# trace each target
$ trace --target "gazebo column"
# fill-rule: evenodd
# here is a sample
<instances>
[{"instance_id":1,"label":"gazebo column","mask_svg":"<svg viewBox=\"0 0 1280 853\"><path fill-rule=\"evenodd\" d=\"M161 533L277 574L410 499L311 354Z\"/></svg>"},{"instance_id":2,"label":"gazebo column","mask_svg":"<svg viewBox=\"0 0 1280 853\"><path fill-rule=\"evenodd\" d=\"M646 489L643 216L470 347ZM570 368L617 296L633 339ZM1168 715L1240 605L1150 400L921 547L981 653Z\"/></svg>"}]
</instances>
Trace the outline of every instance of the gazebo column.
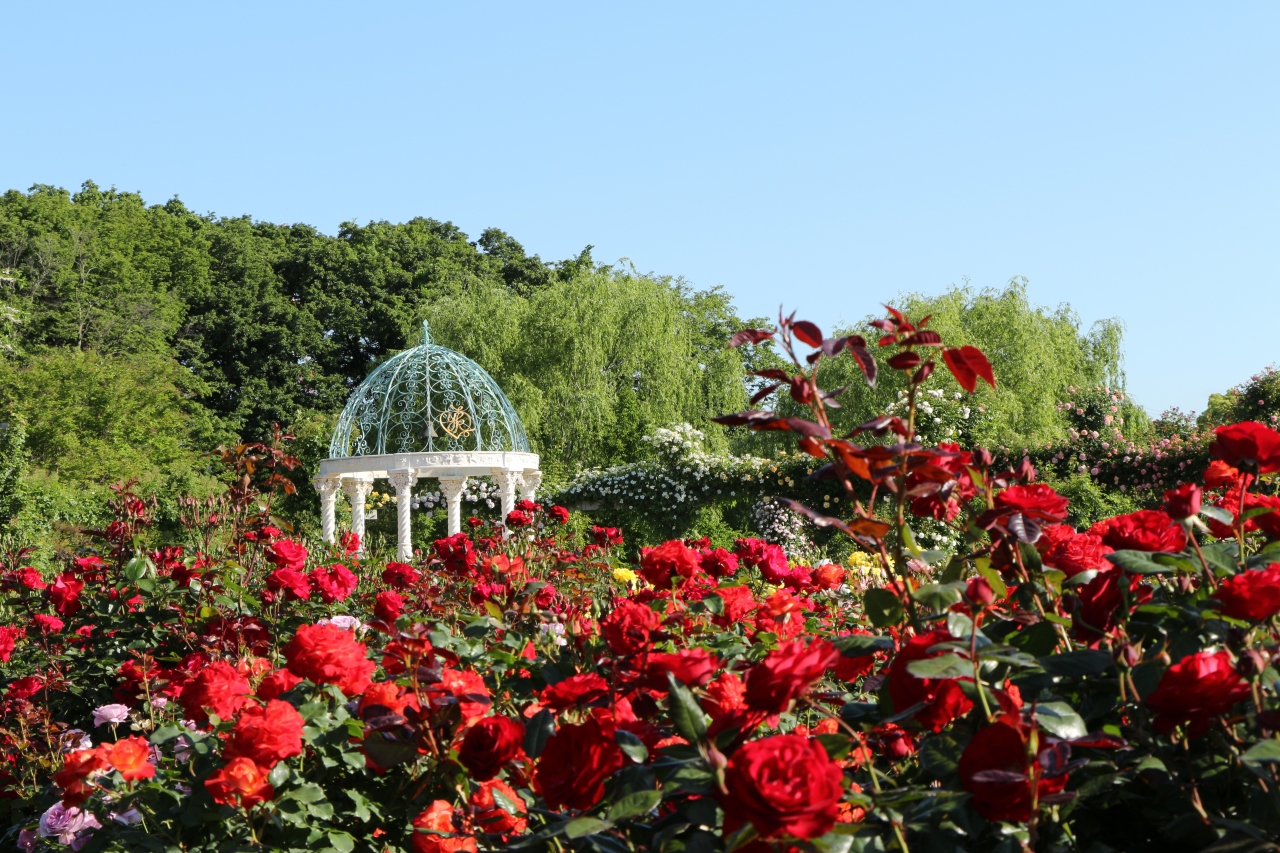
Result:
<instances>
[{"instance_id":1,"label":"gazebo column","mask_svg":"<svg viewBox=\"0 0 1280 853\"><path fill-rule=\"evenodd\" d=\"M501 501L501 511L503 524L505 525L507 516L515 509L516 491L521 479L520 471L495 468L491 470L491 475L498 487Z\"/></svg>"},{"instance_id":2,"label":"gazebo column","mask_svg":"<svg viewBox=\"0 0 1280 853\"><path fill-rule=\"evenodd\" d=\"M388 481L396 490L397 513L398 517L397 557L400 561L407 562L411 560L413 555L411 536L411 490L416 485L417 479L415 472L410 469L401 469L388 472Z\"/></svg>"},{"instance_id":3,"label":"gazebo column","mask_svg":"<svg viewBox=\"0 0 1280 853\"><path fill-rule=\"evenodd\" d=\"M352 516L351 531L359 537L360 545L357 555L363 556L365 549L365 514L364 510L367 497L372 490L373 484L372 477L368 475L357 475L342 479L342 488L350 500Z\"/></svg>"},{"instance_id":4,"label":"gazebo column","mask_svg":"<svg viewBox=\"0 0 1280 853\"><path fill-rule=\"evenodd\" d=\"M322 535L323 541L331 544L335 542L336 526L336 512L335 507L336 495L341 486L341 480L336 477L314 477L311 482L320 495L321 509Z\"/></svg>"},{"instance_id":5,"label":"gazebo column","mask_svg":"<svg viewBox=\"0 0 1280 853\"><path fill-rule=\"evenodd\" d=\"M536 501L536 494L541 482L542 476L541 471L537 469L525 469L521 477L520 494L521 499L533 501Z\"/></svg>"},{"instance_id":6,"label":"gazebo column","mask_svg":"<svg viewBox=\"0 0 1280 853\"><path fill-rule=\"evenodd\" d=\"M452 477L450 478L439 478L440 488L446 499L447 505L447 529L449 537L461 532L461 500L463 491L467 483L467 477Z\"/></svg>"}]
</instances>

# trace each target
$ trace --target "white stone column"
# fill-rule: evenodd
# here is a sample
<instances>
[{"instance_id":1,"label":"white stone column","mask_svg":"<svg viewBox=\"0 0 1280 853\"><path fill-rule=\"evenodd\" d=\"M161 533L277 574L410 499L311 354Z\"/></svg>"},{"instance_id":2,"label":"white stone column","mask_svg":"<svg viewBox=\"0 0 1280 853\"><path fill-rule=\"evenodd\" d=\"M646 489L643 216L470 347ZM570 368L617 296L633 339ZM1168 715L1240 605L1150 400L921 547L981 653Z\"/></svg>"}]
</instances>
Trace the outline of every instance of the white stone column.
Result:
<instances>
[{"instance_id":1,"label":"white stone column","mask_svg":"<svg viewBox=\"0 0 1280 853\"><path fill-rule=\"evenodd\" d=\"M340 478L317 476L311 480L320 497L321 507L322 537L324 542L331 544L335 542L336 526L336 514L335 507L336 495L341 486Z\"/></svg>"},{"instance_id":2,"label":"white stone column","mask_svg":"<svg viewBox=\"0 0 1280 853\"><path fill-rule=\"evenodd\" d=\"M410 469L388 471L388 481L396 490L398 530L397 543L397 558L405 563L412 559L413 553L411 538L411 513L412 489L417 483L416 473Z\"/></svg>"},{"instance_id":3,"label":"white stone column","mask_svg":"<svg viewBox=\"0 0 1280 853\"><path fill-rule=\"evenodd\" d=\"M373 484L372 476L364 475L342 478L342 488L350 501L352 516L351 531L359 537L360 547L357 554L363 556L365 549L365 509L366 499L372 490Z\"/></svg>"},{"instance_id":4,"label":"white stone column","mask_svg":"<svg viewBox=\"0 0 1280 853\"><path fill-rule=\"evenodd\" d=\"M467 482L466 476L459 478L439 478L440 489L447 501L447 531L450 536L459 533L461 529L461 497Z\"/></svg>"},{"instance_id":5,"label":"white stone column","mask_svg":"<svg viewBox=\"0 0 1280 853\"><path fill-rule=\"evenodd\" d=\"M495 468L491 470L491 475L498 487L501 500L502 521L505 525L507 516L515 508L516 496L516 490L521 480L521 475L518 471Z\"/></svg>"},{"instance_id":6,"label":"white stone column","mask_svg":"<svg viewBox=\"0 0 1280 853\"><path fill-rule=\"evenodd\" d=\"M542 475L539 469L525 469L522 475L520 489L520 498L536 502L536 494L541 482Z\"/></svg>"}]
</instances>

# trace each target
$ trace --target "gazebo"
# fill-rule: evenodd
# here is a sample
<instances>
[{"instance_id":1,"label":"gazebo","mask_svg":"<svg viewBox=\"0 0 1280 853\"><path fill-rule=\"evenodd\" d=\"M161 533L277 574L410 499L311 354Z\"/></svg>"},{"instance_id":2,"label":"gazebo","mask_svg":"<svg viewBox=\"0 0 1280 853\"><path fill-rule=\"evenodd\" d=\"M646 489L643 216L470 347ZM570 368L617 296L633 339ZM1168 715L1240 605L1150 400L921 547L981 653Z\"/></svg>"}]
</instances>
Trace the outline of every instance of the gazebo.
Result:
<instances>
[{"instance_id":1,"label":"gazebo","mask_svg":"<svg viewBox=\"0 0 1280 853\"><path fill-rule=\"evenodd\" d=\"M396 491L398 559L412 558L411 527L412 490L421 478L436 478L447 503L448 533L453 535L461 530L461 499L468 477L490 476L498 486L503 518L515 508L517 489L522 498L533 499L541 480L538 455L531 452L526 432L515 410L492 377L478 364L454 351L432 343L426 321L421 344L397 354L376 368L348 398L331 440L328 458L322 461L313 483L321 498L322 536L326 542L334 542L336 530L335 503L340 490L348 496L352 509L352 531L365 540L365 502L377 479L386 479Z\"/></svg>"}]
</instances>

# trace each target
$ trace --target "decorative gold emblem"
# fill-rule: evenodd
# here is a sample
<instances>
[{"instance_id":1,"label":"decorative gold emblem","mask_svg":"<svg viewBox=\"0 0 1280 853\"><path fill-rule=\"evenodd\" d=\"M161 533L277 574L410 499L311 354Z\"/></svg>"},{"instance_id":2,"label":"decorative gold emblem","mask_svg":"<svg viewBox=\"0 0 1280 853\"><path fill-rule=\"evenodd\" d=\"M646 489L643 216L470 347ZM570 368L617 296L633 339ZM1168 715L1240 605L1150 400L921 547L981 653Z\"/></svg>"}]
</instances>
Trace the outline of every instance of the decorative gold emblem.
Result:
<instances>
[{"instance_id":1,"label":"decorative gold emblem","mask_svg":"<svg viewBox=\"0 0 1280 853\"><path fill-rule=\"evenodd\" d=\"M451 409L441 412L437 420L442 430L450 437L456 440L467 436L474 432L469 414L460 407L455 405Z\"/></svg>"}]
</instances>

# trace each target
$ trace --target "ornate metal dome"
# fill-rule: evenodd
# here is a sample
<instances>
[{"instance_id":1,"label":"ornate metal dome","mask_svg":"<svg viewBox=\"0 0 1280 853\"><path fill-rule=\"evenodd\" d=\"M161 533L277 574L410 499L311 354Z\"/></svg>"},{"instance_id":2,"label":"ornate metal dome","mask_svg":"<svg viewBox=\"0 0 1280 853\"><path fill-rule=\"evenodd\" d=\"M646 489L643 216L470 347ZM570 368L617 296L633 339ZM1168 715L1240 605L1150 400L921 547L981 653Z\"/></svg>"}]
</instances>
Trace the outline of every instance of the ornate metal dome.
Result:
<instances>
[{"instance_id":1,"label":"ornate metal dome","mask_svg":"<svg viewBox=\"0 0 1280 853\"><path fill-rule=\"evenodd\" d=\"M456 352L431 343L428 326L424 320L422 343L390 358L371 373L349 397L330 443L329 455L331 459L405 453L448 451L492 451L531 452L527 436L517 413L492 377L480 365Z\"/></svg>"}]
</instances>

